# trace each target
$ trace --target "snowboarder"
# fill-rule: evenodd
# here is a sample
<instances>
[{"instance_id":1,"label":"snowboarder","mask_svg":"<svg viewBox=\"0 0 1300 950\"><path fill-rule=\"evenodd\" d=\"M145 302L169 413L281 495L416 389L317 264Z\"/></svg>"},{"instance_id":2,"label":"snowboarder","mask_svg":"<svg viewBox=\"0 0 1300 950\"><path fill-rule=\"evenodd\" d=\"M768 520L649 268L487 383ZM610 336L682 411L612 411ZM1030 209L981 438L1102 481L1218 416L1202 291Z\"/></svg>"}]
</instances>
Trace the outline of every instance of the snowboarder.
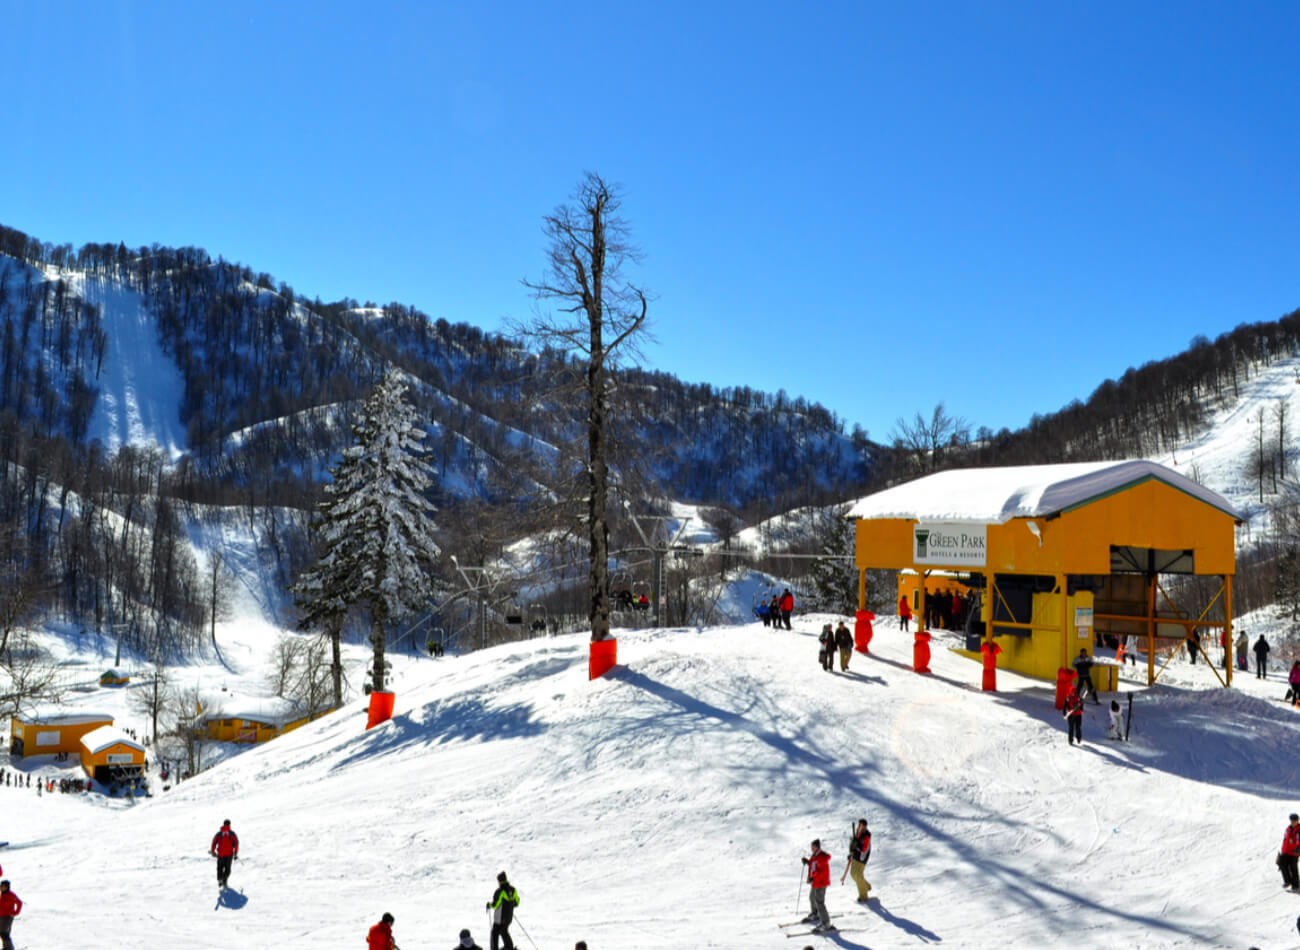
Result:
<instances>
[{"instance_id":1,"label":"snowboarder","mask_svg":"<svg viewBox=\"0 0 1300 950\"><path fill-rule=\"evenodd\" d=\"M469 929L461 929L458 943L453 950L482 950L474 941Z\"/></svg>"},{"instance_id":2,"label":"snowboarder","mask_svg":"<svg viewBox=\"0 0 1300 950\"><path fill-rule=\"evenodd\" d=\"M841 671L848 672L849 664L854 643L853 638L845 623L841 620L835 631L835 644L838 649L839 653Z\"/></svg>"},{"instance_id":3,"label":"snowboarder","mask_svg":"<svg viewBox=\"0 0 1300 950\"><path fill-rule=\"evenodd\" d=\"M810 904L812 911L803 921L816 924L812 929L812 933L826 933L837 929L831 924L825 901L825 894L830 882L830 873L829 864L831 855L821 850L820 839L814 839L811 843L811 856L801 858L802 863L808 868L808 879L810 886Z\"/></svg>"},{"instance_id":4,"label":"snowboarder","mask_svg":"<svg viewBox=\"0 0 1300 950\"><path fill-rule=\"evenodd\" d=\"M1108 734L1108 739L1119 740L1123 739L1123 727L1122 729L1123 718L1121 708L1117 701L1112 700L1110 704Z\"/></svg>"},{"instance_id":5,"label":"snowboarder","mask_svg":"<svg viewBox=\"0 0 1300 950\"><path fill-rule=\"evenodd\" d=\"M842 885L846 875L851 873L858 890L857 903L867 903L871 886L865 878L865 866L869 859L871 851L871 836L866 818L860 818L849 842L849 856L845 871L841 878Z\"/></svg>"},{"instance_id":6,"label":"snowboarder","mask_svg":"<svg viewBox=\"0 0 1300 950\"><path fill-rule=\"evenodd\" d=\"M1082 746L1082 735L1081 730L1083 715L1083 701L1076 687L1071 687L1066 696L1064 702L1063 714L1067 720L1069 744L1073 745L1077 739L1078 743Z\"/></svg>"},{"instance_id":7,"label":"snowboarder","mask_svg":"<svg viewBox=\"0 0 1300 950\"><path fill-rule=\"evenodd\" d=\"M1257 672L1257 678L1264 679L1267 673L1267 656L1270 650L1270 647L1264 635L1260 634L1253 647L1256 658Z\"/></svg>"},{"instance_id":8,"label":"snowboarder","mask_svg":"<svg viewBox=\"0 0 1300 950\"><path fill-rule=\"evenodd\" d=\"M381 920L370 928L368 935L368 950L395 950L396 946L392 931L392 925L395 921L394 915L386 912L382 916Z\"/></svg>"},{"instance_id":9,"label":"snowboarder","mask_svg":"<svg viewBox=\"0 0 1300 950\"><path fill-rule=\"evenodd\" d=\"M490 938L490 950L499 950L499 945L503 945L505 950L513 950L514 946L509 930L515 908L520 902L520 896L508 881L506 871L501 871L497 876L498 885L493 895L493 899L485 905L492 914L492 926Z\"/></svg>"},{"instance_id":10,"label":"snowboarder","mask_svg":"<svg viewBox=\"0 0 1300 950\"><path fill-rule=\"evenodd\" d=\"M14 945L11 938L11 931L14 919L20 914L24 903L10 888L10 880L0 880L0 945L5 950L14 950Z\"/></svg>"},{"instance_id":11,"label":"snowboarder","mask_svg":"<svg viewBox=\"0 0 1300 950\"><path fill-rule=\"evenodd\" d=\"M239 840L232 828L230 819L225 819L223 823L221 829L215 834L210 847L210 855L217 858L217 879L219 886L224 889L227 885L231 870L233 860L237 859L239 848Z\"/></svg>"},{"instance_id":12,"label":"snowboarder","mask_svg":"<svg viewBox=\"0 0 1300 950\"><path fill-rule=\"evenodd\" d=\"M1282 874L1285 887L1293 891L1300 891L1300 872L1297 867L1300 862L1300 815L1293 813L1289 816L1290 823L1285 831L1281 849L1277 861L1278 866Z\"/></svg>"}]
</instances>

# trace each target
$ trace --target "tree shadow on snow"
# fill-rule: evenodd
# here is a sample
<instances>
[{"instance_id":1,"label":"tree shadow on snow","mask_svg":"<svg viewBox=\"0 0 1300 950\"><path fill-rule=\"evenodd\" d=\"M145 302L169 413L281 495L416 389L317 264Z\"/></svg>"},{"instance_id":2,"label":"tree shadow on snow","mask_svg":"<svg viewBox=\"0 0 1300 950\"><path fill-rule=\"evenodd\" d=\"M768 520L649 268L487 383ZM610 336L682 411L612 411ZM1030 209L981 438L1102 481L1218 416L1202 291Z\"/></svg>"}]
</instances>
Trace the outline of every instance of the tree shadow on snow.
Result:
<instances>
[{"instance_id":1,"label":"tree shadow on snow","mask_svg":"<svg viewBox=\"0 0 1300 950\"><path fill-rule=\"evenodd\" d=\"M1171 919L1127 911L1121 906L1087 897L1075 890L1046 881L1032 871L989 854L978 844L946 829L950 821L939 822L940 813L917 801L892 798L875 759L867 749L859 756L847 755L841 747L822 746L825 739L816 724L795 735L783 735L767 724L788 722L787 713L754 694L747 695L745 714L729 711L623 666L606 675L658 698L663 703L679 707L683 716L695 720L710 720L767 744L783 756L782 778L802 782L811 777L861 801L889 812L894 822L908 824L936 850L946 853L949 866L958 873L978 877L971 885L990 895L995 894L1038 919L1046 930L1064 933L1076 924L1080 912L1142 928L1148 934L1166 934L1199 941L1204 935ZM913 937L940 943L945 938L919 923L886 912L881 915ZM984 825L999 824L1014 828L1021 823L1008 815L989 812L971 820ZM989 693L991 701L1018 702L1008 694ZM640 723L626 722L623 728L634 732ZM654 716L661 727L666 714L659 710ZM1051 722L1047 711L1029 712ZM772 769L765 769L765 781L773 781ZM1054 717L1060 715L1048 702L1047 708ZM894 663L910 673L912 667Z\"/></svg>"}]
</instances>

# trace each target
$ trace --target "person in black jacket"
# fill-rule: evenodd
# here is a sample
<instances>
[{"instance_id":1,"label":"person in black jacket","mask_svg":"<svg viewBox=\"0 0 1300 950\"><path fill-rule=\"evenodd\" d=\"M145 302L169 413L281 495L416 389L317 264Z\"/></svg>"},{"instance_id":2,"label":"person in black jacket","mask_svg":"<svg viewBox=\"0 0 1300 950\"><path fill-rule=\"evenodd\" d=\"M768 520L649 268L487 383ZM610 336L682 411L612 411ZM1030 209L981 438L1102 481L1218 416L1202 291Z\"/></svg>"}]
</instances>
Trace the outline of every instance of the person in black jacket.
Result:
<instances>
[{"instance_id":1,"label":"person in black jacket","mask_svg":"<svg viewBox=\"0 0 1300 950\"><path fill-rule=\"evenodd\" d=\"M866 818L860 818L850 839L848 863L841 879L842 885L846 875L851 874L858 890L858 903L867 903L871 886L865 878L865 866L871 854L871 836Z\"/></svg>"},{"instance_id":2,"label":"person in black jacket","mask_svg":"<svg viewBox=\"0 0 1300 950\"><path fill-rule=\"evenodd\" d=\"M1091 678L1091 670L1093 663L1092 657L1088 654L1086 649L1082 648L1072 664L1076 672L1078 680L1076 686L1081 702L1089 693L1094 703L1099 702L1096 689Z\"/></svg>"},{"instance_id":3,"label":"person in black jacket","mask_svg":"<svg viewBox=\"0 0 1300 950\"><path fill-rule=\"evenodd\" d=\"M853 637L844 622L840 621L835 631L835 645L838 647L841 671L848 672L852 649L854 644Z\"/></svg>"},{"instance_id":4,"label":"person in black jacket","mask_svg":"<svg viewBox=\"0 0 1300 950\"><path fill-rule=\"evenodd\" d=\"M514 950L514 944L509 932L514 910L520 901L519 893L508 882L506 872L502 871L497 876L498 885L490 902L486 905L488 910L492 911L493 921L490 939L490 950L499 950L499 946L504 946L504 950Z\"/></svg>"},{"instance_id":5,"label":"person in black jacket","mask_svg":"<svg viewBox=\"0 0 1300 950\"><path fill-rule=\"evenodd\" d=\"M461 929L459 936L459 940L456 946L453 950L482 950L474 941L469 929Z\"/></svg>"},{"instance_id":6,"label":"person in black jacket","mask_svg":"<svg viewBox=\"0 0 1300 950\"><path fill-rule=\"evenodd\" d=\"M1270 651L1270 646L1262 633L1253 646L1253 650L1256 656L1257 672L1257 678L1266 678L1267 670L1267 656Z\"/></svg>"}]
</instances>

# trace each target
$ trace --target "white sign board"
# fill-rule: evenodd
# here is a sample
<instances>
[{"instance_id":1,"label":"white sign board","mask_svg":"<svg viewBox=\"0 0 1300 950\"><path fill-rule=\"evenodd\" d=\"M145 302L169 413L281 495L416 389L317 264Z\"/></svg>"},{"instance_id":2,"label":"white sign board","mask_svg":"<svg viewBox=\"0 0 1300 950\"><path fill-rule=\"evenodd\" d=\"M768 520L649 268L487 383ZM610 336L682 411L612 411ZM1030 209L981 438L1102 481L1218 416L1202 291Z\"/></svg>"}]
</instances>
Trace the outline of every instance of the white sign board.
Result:
<instances>
[{"instance_id":1,"label":"white sign board","mask_svg":"<svg viewBox=\"0 0 1300 950\"><path fill-rule=\"evenodd\" d=\"M948 566L984 566L987 562L987 526L982 524L938 523L919 523L914 526L914 564Z\"/></svg>"},{"instance_id":2,"label":"white sign board","mask_svg":"<svg viewBox=\"0 0 1300 950\"><path fill-rule=\"evenodd\" d=\"M116 764L131 764L133 761L133 756L129 753L109 753L106 757L107 763L111 765Z\"/></svg>"}]
</instances>

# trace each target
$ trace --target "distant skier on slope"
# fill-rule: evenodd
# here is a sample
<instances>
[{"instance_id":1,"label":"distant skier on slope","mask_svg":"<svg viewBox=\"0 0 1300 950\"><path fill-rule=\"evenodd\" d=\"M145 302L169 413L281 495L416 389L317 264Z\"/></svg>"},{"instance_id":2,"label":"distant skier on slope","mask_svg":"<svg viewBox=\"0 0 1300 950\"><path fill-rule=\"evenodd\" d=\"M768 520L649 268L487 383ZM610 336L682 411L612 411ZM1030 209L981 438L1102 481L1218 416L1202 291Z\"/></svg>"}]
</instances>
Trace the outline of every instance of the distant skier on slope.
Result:
<instances>
[{"instance_id":1,"label":"distant skier on slope","mask_svg":"<svg viewBox=\"0 0 1300 950\"><path fill-rule=\"evenodd\" d=\"M1293 813L1289 817L1289 825L1285 831L1281 849L1278 856L1277 863L1283 877L1284 885L1287 889L1295 891L1300 890L1300 872L1297 867L1300 862L1300 815Z\"/></svg>"},{"instance_id":2,"label":"distant skier on slope","mask_svg":"<svg viewBox=\"0 0 1300 950\"><path fill-rule=\"evenodd\" d=\"M865 878L865 867L871 854L871 835L866 818L860 818L850 840L848 862L844 873L841 878L842 885L846 875L851 873L858 890L857 903L867 903L871 886Z\"/></svg>"},{"instance_id":3,"label":"distant skier on slope","mask_svg":"<svg viewBox=\"0 0 1300 950\"><path fill-rule=\"evenodd\" d=\"M520 902L520 895L509 882L505 871L501 871L497 876L498 885L491 900L486 905L487 909L492 912L492 927L490 937L490 950L499 950L499 946L503 945L505 950L514 950L514 945L509 930L513 917L514 910Z\"/></svg>"},{"instance_id":4,"label":"distant skier on slope","mask_svg":"<svg viewBox=\"0 0 1300 950\"><path fill-rule=\"evenodd\" d=\"M825 901L825 894L830 882L830 854L821 850L820 839L814 839L811 843L811 856L801 858L802 863L808 868L807 873L810 886L810 904L812 911L803 921L809 923L817 922L812 929L812 933L826 933L837 929L831 924Z\"/></svg>"},{"instance_id":5,"label":"distant skier on slope","mask_svg":"<svg viewBox=\"0 0 1300 950\"><path fill-rule=\"evenodd\" d=\"M217 880L220 887L226 888L231 871L232 863L237 857L239 849L239 840L232 828L230 819L225 819L221 828L214 836L210 848L210 855L217 858Z\"/></svg>"},{"instance_id":6,"label":"distant skier on slope","mask_svg":"<svg viewBox=\"0 0 1300 950\"><path fill-rule=\"evenodd\" d=\"M1063 714L1067 720L1069 744L1073 745L1077 741L1081 746L1083 743L1082 737L1083 701L1078 690L1072 686L1066 695L1064 702Z\"/></svg>"},{"instance_id":7,"label":"distant skier on slope","mask_svg":"<svg viewBox=\"0 0 1300 950\"><path fill-rule=\"evenodd\" d=\"M386 912L382 916L381 920L369 929L367 939L367 950L395 950L396 946L392 931L392 925L395 921L394 915Z\"/></svg>"}]
</instances>

